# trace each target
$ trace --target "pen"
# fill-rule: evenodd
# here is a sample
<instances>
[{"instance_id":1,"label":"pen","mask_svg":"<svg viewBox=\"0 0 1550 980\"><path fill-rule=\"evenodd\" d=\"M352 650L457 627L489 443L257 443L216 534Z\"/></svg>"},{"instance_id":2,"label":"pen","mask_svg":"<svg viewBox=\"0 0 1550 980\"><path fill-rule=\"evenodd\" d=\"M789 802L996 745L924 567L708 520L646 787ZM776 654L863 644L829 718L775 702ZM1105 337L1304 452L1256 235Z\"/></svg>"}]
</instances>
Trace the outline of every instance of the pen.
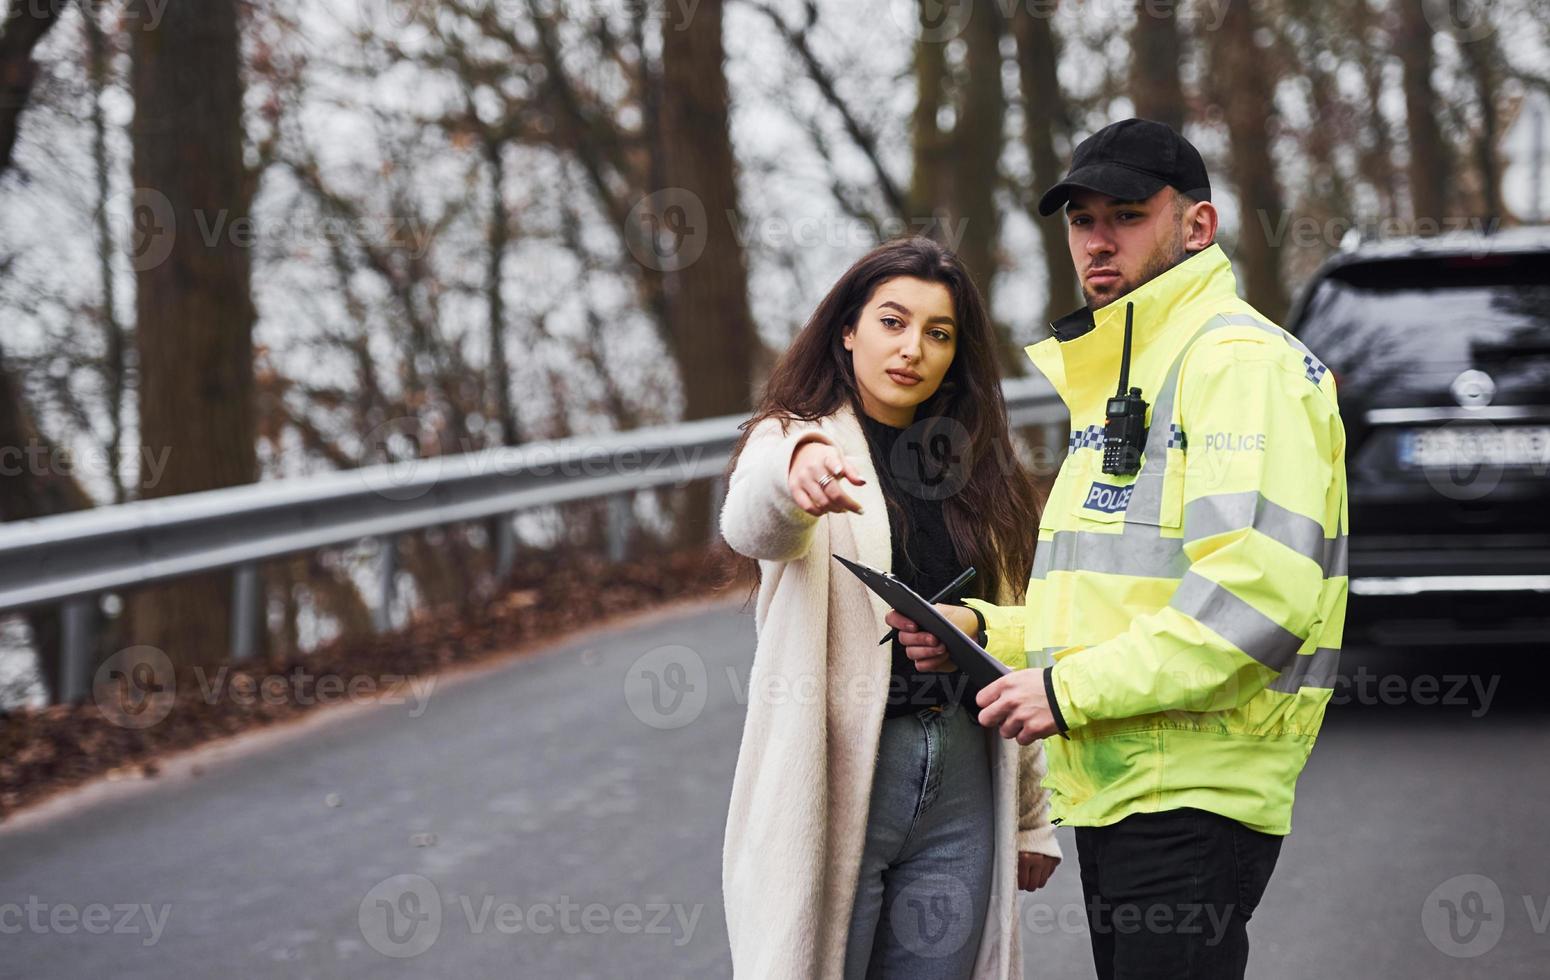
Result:
<instances>
[{"instance_id":1,"label":"pen","mask_svg":"<svg viewBox=\"0 0 1550 980\"><path fill-rule=\"evenodd\" d=\"M970 566L928 601L932 604L946 600L970 581L976 574L975 568ZM887 644L898 637L898 629L891 629L882 639L878 645Z\"/></svg>"}]
</instances>

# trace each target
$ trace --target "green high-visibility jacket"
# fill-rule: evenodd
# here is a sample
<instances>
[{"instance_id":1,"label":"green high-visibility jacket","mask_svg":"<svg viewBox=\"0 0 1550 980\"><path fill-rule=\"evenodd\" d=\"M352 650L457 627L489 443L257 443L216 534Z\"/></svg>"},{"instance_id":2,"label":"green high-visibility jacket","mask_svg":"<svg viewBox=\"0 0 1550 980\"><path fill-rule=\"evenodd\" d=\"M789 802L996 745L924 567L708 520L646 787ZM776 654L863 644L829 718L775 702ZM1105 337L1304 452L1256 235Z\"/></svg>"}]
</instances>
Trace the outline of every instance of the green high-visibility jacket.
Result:
<instances>
[{"instance_id":1,"label":"green high-visibility jacket","mask_svg":"<svg viewBox=\"0 0 1550 980\"><path fill-rule=\"evenodd\" d=\"M1027 352L1070 408L1070 447L1041 516L1035 562L1022 608L970 601L985 617L988 650L1013 667L1051 668L1048 683L1067 731L1046 741L1053 817L1069 825L1104 826L1136 813L1195 807L1225 815L1264 833L1289 834L1295 784L1316 739L1335 679L1347 597L1345 442L1333 377L1310 350L1239 298L1230 262L1214 245L1094 313L1088 333L1032 345ZM1122 477L1101 472L1105 407L1118 382L1127 302L1135 305L1130 381L1149 403L1147 436L1139 474Z\"/></svg>"}]
</instances>

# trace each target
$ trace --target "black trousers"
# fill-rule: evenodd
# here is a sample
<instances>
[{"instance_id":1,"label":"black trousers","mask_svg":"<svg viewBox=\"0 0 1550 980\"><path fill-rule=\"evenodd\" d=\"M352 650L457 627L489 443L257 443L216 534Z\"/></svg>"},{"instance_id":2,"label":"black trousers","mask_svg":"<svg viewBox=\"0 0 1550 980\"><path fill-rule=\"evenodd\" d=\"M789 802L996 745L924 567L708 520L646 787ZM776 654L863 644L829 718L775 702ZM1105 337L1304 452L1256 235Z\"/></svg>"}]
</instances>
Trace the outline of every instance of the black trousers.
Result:
<instances>
[{"instance_id":1,"label":"black trousers","mask_svg":"<svg viewBox=\"0 0 1550 980\"><path fill-rule=\"evenodd\" d=\"M1283 838L1251 830L1235 820L1202 810L1188 808L1130 816L1106 828L1075 828L1081 877L1098 980L1212 980L1244 977L1249 949L1246 927L1265 890L1279 854Z\"/></svg>"}]
</instances>

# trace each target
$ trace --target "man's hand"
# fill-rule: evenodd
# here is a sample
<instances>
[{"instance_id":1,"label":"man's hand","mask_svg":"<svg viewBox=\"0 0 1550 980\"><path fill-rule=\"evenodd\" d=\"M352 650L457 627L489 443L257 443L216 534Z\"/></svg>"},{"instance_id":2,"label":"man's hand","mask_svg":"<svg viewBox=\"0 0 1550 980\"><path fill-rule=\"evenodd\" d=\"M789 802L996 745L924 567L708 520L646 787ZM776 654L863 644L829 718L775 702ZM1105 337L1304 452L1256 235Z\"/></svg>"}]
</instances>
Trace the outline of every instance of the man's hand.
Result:
<instances>
[{"instance_id":1,"label":"man's hand","mask_svg":"<svg viewBox=\"0 0 1550 980\"><path fill-rule=\"evenodd\" d=\"M1060 862L1060 858L1029 852L1018 852L1018 882L1020 890L1032 892L1044 886Z\"/></svg>"},{"instance_id":2,"label":"man's hand","mask_svg":"<svg viewBox=\"0 0 1550 980\"><path fill-rule=\"evenodd\" d=\"M1042 669L1021 669L1004 676L979 691L975 701L982 709L978 717L980 727L998 728L1002 738L1015 739L1019 744L1027 745L1040 738L1055 734L1058 730L1046 696Z\"/></svg>"},{"instance_id":3,"label":"man's hand","mask_svg":"<svg viewBox=\"0 0 1550 980\"><path fill-rule=\"evenodd\" d=\"M899 637L906 655L913 663L917 670L925 672L950 672L956 669L942 641L932 634L922 631L919 625L895 610L885 615L885 621L889 626L899 630ZM961 630L972 637L978 628L978 619L973 612L965 607L938 603L934 608Z\"/></svg>"}]
</instances>

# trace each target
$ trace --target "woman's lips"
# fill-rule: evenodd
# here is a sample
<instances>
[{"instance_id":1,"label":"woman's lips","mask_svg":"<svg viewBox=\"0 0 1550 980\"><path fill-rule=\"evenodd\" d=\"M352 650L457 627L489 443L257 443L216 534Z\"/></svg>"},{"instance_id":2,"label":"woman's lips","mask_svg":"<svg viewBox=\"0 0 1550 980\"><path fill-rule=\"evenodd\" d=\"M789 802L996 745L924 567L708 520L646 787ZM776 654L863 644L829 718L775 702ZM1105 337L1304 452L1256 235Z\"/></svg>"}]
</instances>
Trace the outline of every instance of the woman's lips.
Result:
<instances>
[{"instance_id":1,"label":"woman's lips","mask_svg":"<svg viewBox=\"0 0 1550 980\"><path fill-rule=\"evenodd\" d=\"M896 383L905 387L912 387L920 382L919 378L909 374L893 370L887 370L885 373Z\"/></svg>"}]
</instances>

